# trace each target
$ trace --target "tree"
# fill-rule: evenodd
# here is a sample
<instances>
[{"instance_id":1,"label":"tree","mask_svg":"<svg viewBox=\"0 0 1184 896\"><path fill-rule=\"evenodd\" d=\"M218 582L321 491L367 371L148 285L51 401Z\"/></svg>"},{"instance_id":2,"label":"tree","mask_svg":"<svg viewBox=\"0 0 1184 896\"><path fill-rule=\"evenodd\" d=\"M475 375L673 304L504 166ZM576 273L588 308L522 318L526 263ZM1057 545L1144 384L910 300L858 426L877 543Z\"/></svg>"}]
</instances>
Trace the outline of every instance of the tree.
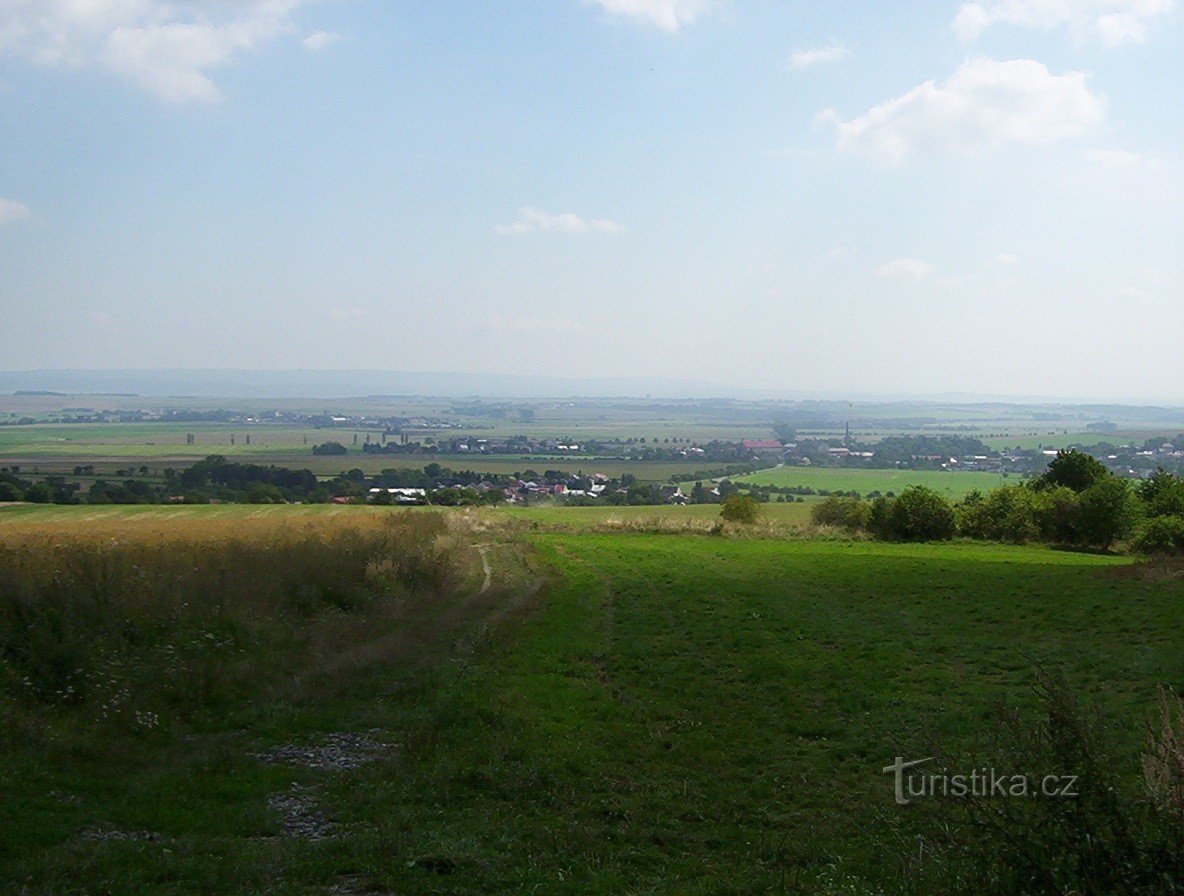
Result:
<instances>
[{"instance_id":1,"label":"tree","mask_svg":"<svg viewBox=\"0 0 1184 896\"><path fill-rule=\"evenodd\" d=\"M955 530L955 515L952 507L946 499L935 491L924 486L914 485L905 489L900 496L892 500L886 514L886 536L892 540L913 541L946 540L952 537Z\"/></svg>"},{"instance_id":2,"label":"tree","mask_svg":"<svg viewBox=\"0 0 1184 896\"><path fill-rule=\"evenodd\" d=\"M1131 494L1128 481L1108 475L1081 492L1079 506L1079 530L1082 543L1107 549L1116 541L1130 532L1134 518Z\"/></svg>"},{"instance_id":3,"label":"tree","mask_svg":"<svg viewBox=\"0 0 1184 896\"><path fill-rule=\"evenodd\" d=\"M832 496L814 505L811 511L811 519L817 524L839 527L854 531L865 528L868 524L872 507L858 498Z\"/></svg>"},{"instance_id":4,"label":"tree","mask_svg":"<svg viewBox=\"0 0 1184 896\"><path fill-rule=\"evenodd\" d=\"M1064 486L1081 493L1100 480L1110 475L1105 466L1092 456L1074 449L1058 451L1057 456L1049 463L1047 471L1033 482L1039 488L1051 486Z\"/></svg>"},{"instance_id":5,"label":"tree","mask_svg":"<svg viewBox=\"0 0 1184 896\"><path fill-rule=\"evenodd\" d=\"M1184 516L1184 478L1168 473L1161 467L1149 478L1140 482L1136 488L1138 496L1144 501L1151 516Z\"/></svg>"},{"instance_id":6,"label":"tree","mask_svg":"<svg viewBox=\"0 0 1184 896\"><path fill-rule=\"evenodd\" d=\"M790 423L783 421L778 421L773 424L772 428L776 438L784 443L794 441L796 434L796 429Z\"/></svg>"},{"instance_id":7,"label":"tree","mask_svg":"<svg viewBox=\"0 0 1184 896\"><path fill-rule=\"evenodd\" d=\"M720 518L726 521L744 524L752 524L758 521L760 513L759 503L750 495L732 494L724 503L720 513Z\"/></svg>"}]
</instances>

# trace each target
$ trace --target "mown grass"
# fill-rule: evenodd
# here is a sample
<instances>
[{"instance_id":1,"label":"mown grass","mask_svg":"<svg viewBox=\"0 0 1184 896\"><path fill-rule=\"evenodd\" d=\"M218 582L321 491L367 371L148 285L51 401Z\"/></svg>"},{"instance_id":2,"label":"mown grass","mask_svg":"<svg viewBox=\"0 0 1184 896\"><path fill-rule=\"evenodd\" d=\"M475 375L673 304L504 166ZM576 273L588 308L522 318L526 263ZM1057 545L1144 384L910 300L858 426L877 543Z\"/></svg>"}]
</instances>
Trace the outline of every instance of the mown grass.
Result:
<instances>
[{"instance_id":1,"label":"mown grass","mask_svg":"<svg viewBox=\"0 0 1184 896\"><path fill-rule=\"evenodd\" d=\"M522 543L487 529L511 514L468 515L464 539L489 543L499 591L472 599L476 568L453 600L424 600L408 616L354 616L344 628L319 627L348 615L334 608L300 623L320 650L259 656L263 682L244 682L218 711L168 727L111 729L90 744L76 734L79 708L50 708L5 747L2 784L12 809L0 823L0 889L33 893L634 893L873 892L896 885L898 843L942 811L940 804L897 808L882 768L897 755L981 758L1000 701L1029 710L1036 667L1058 671L1110 718L1122 762L1137 776L1142 723L1156 702L1156 684L1184 685L1178 636L1184 612L1180 578L1136 570L1117 558L978 544L916 545L534 529L525 535L550 584L536 600L524 600L540 574L516 563ZM252 753L341 731L365 731L391 746L372 764L336 773L262 763ZM294 783L311 788L336 829L327 840L287 838L267 799Z\"/></svg>"}]
</instances>

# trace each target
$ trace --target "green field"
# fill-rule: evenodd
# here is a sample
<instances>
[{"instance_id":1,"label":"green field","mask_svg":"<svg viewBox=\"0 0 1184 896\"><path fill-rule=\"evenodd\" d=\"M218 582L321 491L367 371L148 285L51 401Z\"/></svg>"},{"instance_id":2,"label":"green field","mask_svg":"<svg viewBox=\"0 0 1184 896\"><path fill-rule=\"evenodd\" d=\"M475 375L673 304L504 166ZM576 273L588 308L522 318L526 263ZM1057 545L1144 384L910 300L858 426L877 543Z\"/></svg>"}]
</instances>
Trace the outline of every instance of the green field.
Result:
<instances>
[{"instance_id":1,"label":"green field","mask_svg":"<svg viewBox=\"0 0 1184 896\"><path fill-rule=\"evenodd\" d=\"M86 720L90 708L59 707L36 725L26 719L0 753L0 782L10 809L0 821L0 891L21 893L338 894L415 893L863 893L895 892L898 851L934 814L900 810L881 768L896 756L944 754L974 764L993 735L997 702L1032 713L1035 668L1061 671L1079 695L1105 713L1124 781L1139 780L1138 752L1157 684L1184 684L1179 642L1184 596L1174 575L1132 575L1125 559L980 544L924 545L570 531L570 519L603 520L605 510L543 508L466 514L470 540L485 544L493 565L490 599L415 603L391 619L407 632L351 624L334 606L302 623L314 634L316 669L280 668L195 717L170 718L168 706L142 699L165 719L149 731L121 730ZM135 521L229 524L262 513L252 532L269 520L374 521L387 510L219 507L106 510L9 507L0 510L0 545L40 523L60 541L67 526L124 525L119 544L135 537ZM347 735L383 746L343 769L259 760L275 749L312 751ZM515 552L526 550L536 586L528 586Z\"/></svg>"},{"instance_id":2,"label":"green field","mask_svg":"<svg viewBox=\"0 0 1184 896\"><path fill-rule=\"evenodd\" d=\"M667 481L674 474L689 474L718 465L703 461L673 462L634 461L563 455L484 455L476 453L446 453L415 455L368 454L352 444L353 431L301 429L278 426L240 426L201 424L132 423L16 426L0 427L0 466L18 465L25 474L37 472L69 475L77 465L95 465L97 475L110 477L115 469L147 466L154 476L167 467L183 468L213 454L258 464L307 469L324 478L357 468L372 476L388 468L421 468L432 461L448 468L498 474L552 469L617 476L629 472L642 481ZM341 441L350 452L340 456L314 456L311 447L324 441ZM195 445L186 444L186 434L195 433ZM252 444L245 444L248 433Z\"/></svg>"},{"instance_id":3,"label":"green field","mask_svg":"<svg viewBox=\"0 0 1184 896\"><path fill-rule=\"evenodd\" d=\"M987 491L1005 484L1013 484L1024 480L1017 477L985 472L961 472L906 470L884 470L782 466L741 477L736 477L735 482L784 487L802 486L833 491L856 491L864 495L872 491L899 493L909 485L923 485L936 490L950 499L959 499L974 490Z\"/></svg>"}]
</instances>

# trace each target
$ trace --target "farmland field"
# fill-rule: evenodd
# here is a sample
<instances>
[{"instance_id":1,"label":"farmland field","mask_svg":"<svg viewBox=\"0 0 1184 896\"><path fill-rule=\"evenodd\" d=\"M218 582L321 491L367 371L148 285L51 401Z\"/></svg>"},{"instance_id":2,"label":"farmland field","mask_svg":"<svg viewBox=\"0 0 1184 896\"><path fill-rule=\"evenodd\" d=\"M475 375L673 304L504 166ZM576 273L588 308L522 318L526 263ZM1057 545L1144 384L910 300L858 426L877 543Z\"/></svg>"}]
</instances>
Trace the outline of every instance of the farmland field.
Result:
<instances>
[{"instance_id":1,"label":"farmland field","mask_svg":"<svg viewBox=\"0 0 1184 896\"><path fill-rule=\"evenodd\" d=\"M95 505L89 506L22 504L0 504L0 538L7 531L26 530L47 524L64 527L122 522L167 525L169 521L272 520L276 522L328 519L347 520L353 516L365 517L401 512L392 508L369 505L287 504L275 505L222 504L216 505ZM657 519L669 522L714 520L719 517L720 505L615 506L578 506L492 507L470 512L493 521L522 521L547 528L584 529L612 520L631 521ZM807 523L811 501L794 503L768 503L762 505L761 514L771 522L796 525ZM415 512L434 512L433 508L414 508Z\"/></svg>"},{"instance_id":2,"label":"farmland field","mask_svg":"<svg viewBox=\"0 0 1184 896\"><path fill-rule=\"evenodd\" d=\"M0 890L30 894L75 893L590 893L863 892L891 886L898 863L883 858L931 814L899 811L881 767L898 755L975 757L992 732L997 701L1031 713L1035 668L1055 669L1109 718L1125 780L1136 781L1142 729L1158 685L1184 681L1178 639L1184 608L1178 577L1130 574L1126 559L985 544L921 545L570 531L572 518L652 513L654 508L532 509L472 513L335 508L2 508L0 545L50 532L58 545L71 533L121 533L111 550L130 550L140 532L156 537L181 521L211 526L209 536L271 537L269 522L302 521L329 534L352 522L434 516L465 521L452 538L488 544L494 588L489 601L430 601L390 620L414 633L417 661L371 625L351 625L336 605L305 619L318 667L273 669L252 685L223 696L213 712L181 715L144 685L135 708L160 713L160 723L123 728L97 718L98 705L61 706L42 716L17 707L20 735L0 752L0 780L13 810L0 819ZM326 745L359 759L343 766L303 761ZM772 505L770 511L801 514L808 504ZM234 630L210 621L209 636L225 639ZM661 511L700 516L718 509L695 507ZM544 588L526 588L525 568Z\"/></svg>"},{"instance_id":3,"label":"farmland field","mask_svg":"<svg viewBox=\"0 0 1184 896\"><path fill-rule=\"evenodd\" d=\"M802 486L833 491L856 491L865 495L873 490L899 492L911 485L923 485L933 489L951 499L959 499L975 489L985 492L993 488L1022 481L1019 477L978 471L962 472L911 470L884 470L782 466L735 478L737 482L784 487Z\"/></svg>"}]
</instances>

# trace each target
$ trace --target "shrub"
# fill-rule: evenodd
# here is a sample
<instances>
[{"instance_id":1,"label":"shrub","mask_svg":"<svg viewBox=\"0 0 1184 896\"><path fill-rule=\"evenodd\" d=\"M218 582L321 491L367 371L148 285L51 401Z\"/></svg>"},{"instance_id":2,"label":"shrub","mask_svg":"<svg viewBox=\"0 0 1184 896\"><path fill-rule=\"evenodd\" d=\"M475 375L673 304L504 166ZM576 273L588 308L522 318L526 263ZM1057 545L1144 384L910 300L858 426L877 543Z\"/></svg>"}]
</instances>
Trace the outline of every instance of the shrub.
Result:
<instances>
[{"instance_id":1,"label":"shrub","mask_svg":"<svg viewBox=\"0 0 1184 896\"><path fill-rule=\"evenodd\" d=\"M1129 483L1125 480L1108 476L1097 481L1080 494L1077 534L1080 543L1106 549L1119 539L1129 534L1134 518L1134 510Z\"/></svg>"},{"instance_id":2,"label":"shrub","mask_svg":"<svg viewBox=\"0 0 1184 896\"><path fill-rule=\"evenodd\" d=\"M889 539L903 541L924 541L950 539L955 532L955 515L952 507L946 499L932 489L920 485L908 487L889 504L882 534Z\"/></svg>"},{"instance_id":3,"label":"shrub","mask_svg":"<svg viewBox=\"0 0 1184 896\"><path fill-rule=\"evenodd\" d=\"M1140 482L1135 491L1145 504L1149 515L1154 516L1177 516L1184 517L1184 478L1166 472L1161 468L1149 478Z\"/></svg>"},{"instance_id":4,"label":"shrub","mask_svg":"<svg viewBox=\"0 0 1184 896\"><path fill-rule=\"evenodd\" d=\"M811 519L817 524L839 527L854 531L867 528L871 514L871 505L858 499L847 497L830 497L811 507Z\"/></svg>"},{"instance_id":5,"label":"shrub","mask_svg":"<svg viewBox=\"0 0 1184 896\"><path fill-rule=\"evenodd\" d=\"M720 518L726 521L744 524L752 524L756 522L760 514L759 503L749 495L732 494L725 501L721 509Z\"/></svg>"},{"instance_id":6,"label":"shrub","mask_svg":"<svg viewBox=\"0 0 1184 896\"><path fill-rule=\"evenodd\" d=\"M1184 516L1156 516L1146 521L1140 526L1131 546L1136 552L1148 554L1184 555Z\"/></svg>"}]
</instances>

